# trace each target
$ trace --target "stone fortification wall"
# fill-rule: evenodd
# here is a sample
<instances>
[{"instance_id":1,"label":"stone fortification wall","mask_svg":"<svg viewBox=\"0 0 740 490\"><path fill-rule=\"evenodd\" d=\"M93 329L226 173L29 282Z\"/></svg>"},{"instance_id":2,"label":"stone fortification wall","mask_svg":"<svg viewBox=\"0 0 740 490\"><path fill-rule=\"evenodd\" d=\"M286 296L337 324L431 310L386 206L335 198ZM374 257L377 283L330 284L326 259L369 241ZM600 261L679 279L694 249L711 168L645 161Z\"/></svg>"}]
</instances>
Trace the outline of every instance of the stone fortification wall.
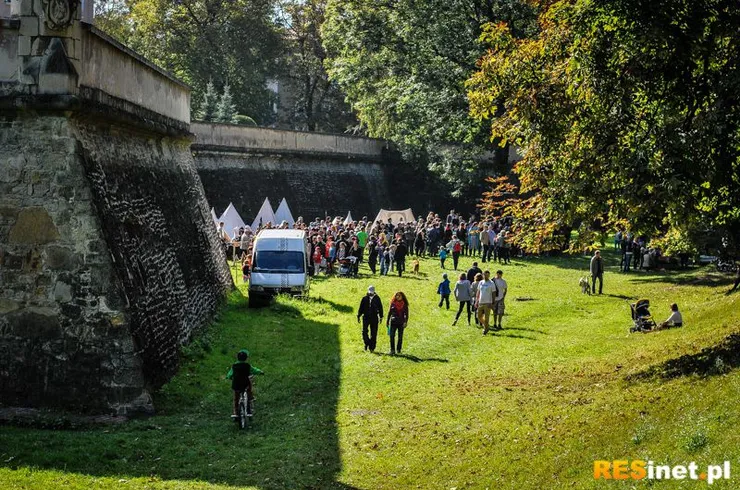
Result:
<instances>
[{"instance_id":1,"label":"stone fortification wall","mask_svg":"<svg viewBox=\"0 0 740 490\"><path fill-rule=\"evenodd\" d=\"M430 172L417 170L403 162L387 141L349 136L213 124L195 123L190 126L197 139L192 146L198 171L204 186L209 204L221 212L232 202L245 221L252 221L266 196L276 208L282 198L286 198L295 218L301 216L309 220L327 213L332 216L343 215L350 211L357 220L366 215L372 219L381 208L404 209L410 207L418 214L449 206L448 191Z\"/></svg>"},{"instance_id":2,"label":"stone fortification wall","mask_svg":"<svg viewBox=\"0 0 740 490\"><path fill-rule=\"evenodd\" d=\"M44 1L16 0L19 17L0 24L0 156L0 406L53 407L99 413L122 413L153 409L149 391L162 385L177 370L180 345L208 323L232 282L190 150L188 88L147 61L80 22L76 4L67 17Z\"/></svg>"},{"instance_id":3,"label":"stone fortification wall","mask_svg":"<svg viewBox=\"0 0 740 490\"><path fill-rule=\"evenodd\" d=\"M256 215L265 198L269 198L275 208L282 198L286 198L295 218L302 216L309 221L318 216L323 217L326 211L330 215L345 215L349 210L358 219L365 215L374 216L381 207L387 207L391 201L385 181L383 165L378 163L346 162L339 163L326 159L293 156L283 159L278 156L241 154L237 153L196 152L195 157L199 174L204 186L209 204L221 212L232 202L245 221L251 221Z\"/></svg>"},{"instance_id":4,"label":"stone fortification wall","mask_svg":"<svg viewBox=\"0 0 740 490\"><path fill-rule=\"evenodd\" d=\"M179 346L207 324L231 283L186 139L167 138L124 127L60 115L18 113L0 118L1 169L0 178L0 389L3 406L54 406L83 411L120 413L152 408L148 391L159 386L178 369Z\"/></svg>"}]
</instances>

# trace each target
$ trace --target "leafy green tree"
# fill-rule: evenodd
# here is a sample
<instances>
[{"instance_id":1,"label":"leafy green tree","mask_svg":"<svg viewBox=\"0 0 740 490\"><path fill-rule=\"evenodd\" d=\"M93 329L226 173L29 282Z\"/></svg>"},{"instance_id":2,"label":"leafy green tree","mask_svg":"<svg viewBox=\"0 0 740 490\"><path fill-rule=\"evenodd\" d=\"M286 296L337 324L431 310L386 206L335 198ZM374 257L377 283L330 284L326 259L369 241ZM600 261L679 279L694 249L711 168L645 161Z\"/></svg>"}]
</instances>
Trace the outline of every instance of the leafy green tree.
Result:
<instances>
[{"instance_id":1,"label":"leafy green tree","mask_svg":"<svg viewBox=\"0 0 740 490\"><path fill-rule=\"evenodd\" d=\"M328 56L326 63L331 78L337 82L370 135L390 139L397 143L406 155L424 161L462 191L472 183L481 184L485 175L495 173L496 169L479 157L495 148L489 141L487 128L470 117L465 82L476 69L476 63L485 51L485 47L478 43L482 23L506 21L522 36L534 31L534 9L527 2L512 0L405 0L374 2L359 0L328 0L322 34ZM498 152L498 162L505 161L504 152Z\"/></svg>"},{"instance_id":2,"label":"leafy green tree","mask_svg":"<svg viewBox=\"0 0 740 490\"><path fill-rule=\"evenodd\" d=\"M216 114L216 121L223 123L233 123L237 114L235 105L233 101L229 84L224 85L223 92L217 105Z\"/></svg>"},{"instance_id":3,"label":"leafy green tree","mask_svg":"<svg viewBox=\"0 0 740 490\"><path fill-rule=\"evenodd\" d=\"M283 51L281 35L274 19L277 0L113 0L111 5L99 7L100 14L96 21L105 30L110 32L122 42L172 73L193 87L193 105L197 108L202 104L208 81L212 80L216 87L224 86L228 81L232 90L234 103L239 113L250 114L262 125L273 121L272 102L273 96L266 86L266 80L280 71L277 61Z\"/></svg>"},{"instance_id":4,"label":"leafy green tree","mask_svg":"<svg viewBox=\"0 0 740 490\"><path fill-rule=\"evenodd\" d=\"M490 121L491 137L521 146L525 158L516 165L520 199L506 210L517 217L517 241L535 251L556 247L560 230L578 226L580 247L605 230L621 225L640 233L696 237L710 228L721 230L736 245L740 231L740 105L737 97L740 87L740 12L735 1L723 0L602 0L562 0L550 3L539 16L540 34L529 39L518 39L510 25L488 24L483 38L491 50L479 61L479 68L468 84L472 113L480 122Z\"/></svg>"},{"instance_id":5,"label":"leafy green tree","mask_svg":"<svg viewBox=\"0 0 740 490\"><path fill-rule=\"evenodd\" d=\"M278 19L282 31L285 51L281 59L282 72L280 76L281 87L279 125L287 125L293 129L313 131L344 132L358 123L337 84L329 79L325 66L326 52L323 46L320 28L324 21L326 0L281 0Z\"/></svg>"}]
</instances>

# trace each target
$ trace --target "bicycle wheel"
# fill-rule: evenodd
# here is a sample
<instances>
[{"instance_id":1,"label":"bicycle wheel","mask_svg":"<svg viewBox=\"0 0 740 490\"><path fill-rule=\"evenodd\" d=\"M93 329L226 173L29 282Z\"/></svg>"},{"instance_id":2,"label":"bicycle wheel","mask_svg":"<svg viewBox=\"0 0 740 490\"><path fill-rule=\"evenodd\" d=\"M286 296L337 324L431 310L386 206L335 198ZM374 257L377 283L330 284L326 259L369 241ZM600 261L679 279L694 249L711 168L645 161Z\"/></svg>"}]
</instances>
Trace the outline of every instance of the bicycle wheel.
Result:
<instances>
[{"instance_id":1,"label":"bicycle wheel","mask_svg":"<svg viewBox=\"0 0 740 490\"><path fill-rule=\"evenodd\" d=\"M247 424L247 405L246 394L242 394L240 398L239 405L239 410L238 414L239 420L239 425L241 429L245 429Z\"/></svg>"}]
</instances>

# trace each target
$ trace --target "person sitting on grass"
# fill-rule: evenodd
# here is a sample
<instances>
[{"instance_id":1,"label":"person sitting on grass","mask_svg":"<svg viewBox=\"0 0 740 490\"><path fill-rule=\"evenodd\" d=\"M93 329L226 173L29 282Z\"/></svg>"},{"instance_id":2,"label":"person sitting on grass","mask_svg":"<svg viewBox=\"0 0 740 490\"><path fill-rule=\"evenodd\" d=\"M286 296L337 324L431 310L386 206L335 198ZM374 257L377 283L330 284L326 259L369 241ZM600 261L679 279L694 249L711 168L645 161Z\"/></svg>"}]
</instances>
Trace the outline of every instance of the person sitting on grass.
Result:
<instances>
[{"instance_id":1,"label":"person sitting on grass","mask_svg":"<svg viewBox=\"0 0 740 490\"><path fill-rule=\"evenodd\" d=\"M249 353L246 349L242 349L237 354L237 362L233 364L226 375L226 379L232 379L232 390L234 391L233 404L233 412L232 417L236 417L238 410L239 400L243 392L247 391L247 396L250 401L254 400L252 388L251 376L265 373L257 367L251 365L248 361ZM249 403L249 409L251 414L252 404Z\"/></svg>"},{"instance_id":2,"label":"person sitting on grass","mask_svg":"<svg viewBox=\"0 0 740 490\"><path fill-rule=\"evenodd\" d=\"M683 325L682 316L678 309L677 303L673 303L670 308L671 308L671 314L667 320L658 325L657 330L665 329L675 327L682 327Z\"/></svg>"}]
</instances>

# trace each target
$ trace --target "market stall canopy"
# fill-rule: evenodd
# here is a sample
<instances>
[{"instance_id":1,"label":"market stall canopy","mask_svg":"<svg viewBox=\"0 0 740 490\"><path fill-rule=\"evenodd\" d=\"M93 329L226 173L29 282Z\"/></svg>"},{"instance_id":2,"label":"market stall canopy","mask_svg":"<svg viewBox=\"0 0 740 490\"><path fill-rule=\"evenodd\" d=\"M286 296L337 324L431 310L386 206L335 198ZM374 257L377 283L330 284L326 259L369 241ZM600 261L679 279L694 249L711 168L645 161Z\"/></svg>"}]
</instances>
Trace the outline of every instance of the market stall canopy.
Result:
<instances>
[{"instance_id":1,"label":"market stall canopy","mask_svg":"<svg viewBox=\"0 0 740 490\"><path fill-rule=\"evenodd\" d=\"M385 224L390 217L392 223L396 225L400 223L414 223L416 220L411 208L403 210L389 210L381 209L375 219L375 222L380 221Z\"/></svg>"}]
</instances>

